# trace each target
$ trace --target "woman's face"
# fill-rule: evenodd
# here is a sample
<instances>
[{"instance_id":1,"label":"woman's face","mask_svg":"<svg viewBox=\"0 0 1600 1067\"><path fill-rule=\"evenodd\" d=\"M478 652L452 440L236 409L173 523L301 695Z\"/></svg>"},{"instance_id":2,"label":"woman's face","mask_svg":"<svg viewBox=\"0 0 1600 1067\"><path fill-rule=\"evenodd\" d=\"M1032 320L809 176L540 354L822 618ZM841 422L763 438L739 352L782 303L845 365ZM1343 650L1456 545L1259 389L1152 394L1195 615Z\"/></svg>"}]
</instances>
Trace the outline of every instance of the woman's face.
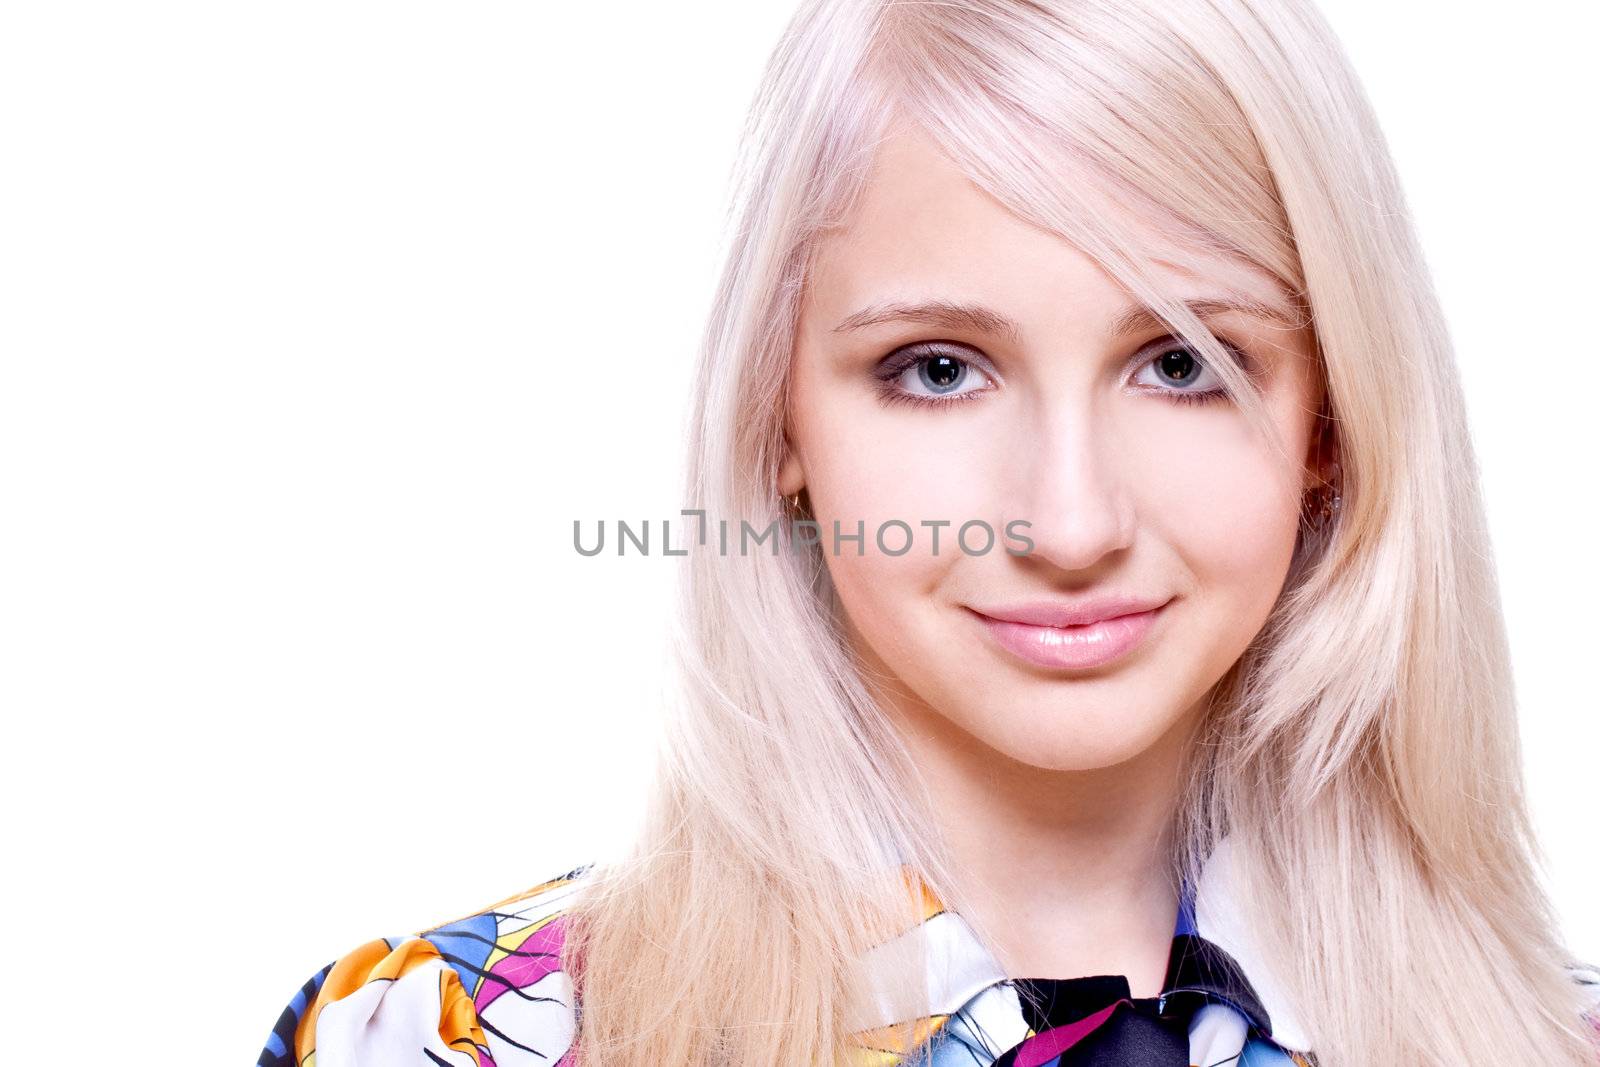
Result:
<instances>
[{"instance_id":1,"label":"woman's face","mask_svg":"<svg viewBox=\"0 0 1600 1067\"><path fill-rule=\"evenodd\" d=\"M1221 380L1155 321L1136 321L1137 302L1076 248L1021 221L969 182L920 131L906 128L883 144L855 218L820 247L800 315L786 428L790 448L778 481L785 496L806 488L854 649L892 708L915 719L936 716L1025 765L1068 771L1106 767L1131 759L1191 721L1202 700L1258 633L1281 590L1294 547L1319 398L1310 330L1247 310L1205 310L1201 318L1256 366L1275 430L1297 461L1290 470L1226 395L1211 395ZM1169 292L1190 302L1251 300L1293 311L1271 279L1220 260L1201 277L1157 263ZM1085 605L1092 614L1153 609L1097 625L1056 627ZM972 526L962 549L956 531L969 520L983 520L997 537L987 553L982 527ZM834 522L844 534L866 536L833 544Z\"/></svg>"}]
</instances>

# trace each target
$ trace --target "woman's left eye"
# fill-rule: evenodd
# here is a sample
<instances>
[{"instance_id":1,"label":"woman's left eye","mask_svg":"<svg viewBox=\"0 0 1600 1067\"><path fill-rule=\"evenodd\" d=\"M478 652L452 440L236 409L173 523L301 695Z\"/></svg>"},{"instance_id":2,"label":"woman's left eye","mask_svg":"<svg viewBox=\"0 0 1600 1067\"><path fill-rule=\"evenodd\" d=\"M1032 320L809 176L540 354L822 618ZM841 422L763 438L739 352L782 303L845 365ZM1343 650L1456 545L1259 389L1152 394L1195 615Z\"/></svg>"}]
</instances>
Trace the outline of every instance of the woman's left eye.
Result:
<instances>
[{"instance_id":1,"label":"woman's left eye","mask_svg":"<svg viewBox=\"0 0 1600 1067\"><path fill-rule=\"evenodd\" d=\"M1186 403L1199 403L1224 399L1229 395L1228 389L1216 374L1188 344L1175 339L1170 339L1154 356L1142 362L1140 377L1152 377L1154 387L1176 401ZM1221 341L1247 368L1248 361L1242 352L1230 342Z\"/></svg>"},{"instance_id":2,"label":"woman's left eye","mask_svg":"<svg viewBox=\"0 0 1600 1067\"><path fill-rule=\"evenodd\" d=\"M885 402L931 405L943 405L971 399L995 386L992 377L978 366L978 361L943 347L928 345L911 345L890 355L876 373L881 385L881 395Z\"/></svg>"}]
</instances>

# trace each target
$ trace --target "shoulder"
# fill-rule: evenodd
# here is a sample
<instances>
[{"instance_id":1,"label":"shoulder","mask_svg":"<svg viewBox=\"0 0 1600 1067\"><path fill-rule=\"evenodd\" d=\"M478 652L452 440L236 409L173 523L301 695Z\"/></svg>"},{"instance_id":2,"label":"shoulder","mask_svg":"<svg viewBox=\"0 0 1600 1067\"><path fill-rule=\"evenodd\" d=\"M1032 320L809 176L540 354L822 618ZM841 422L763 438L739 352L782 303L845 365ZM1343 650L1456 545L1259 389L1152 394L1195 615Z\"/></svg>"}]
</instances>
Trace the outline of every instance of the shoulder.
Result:
<instances>
[{"instance_id":1,"label":"shoulder","mask_svg":"<svg viewBox=\"0 0 1600 1067\"><path fill-rule=\"evenodd\" d=\"M551 879L479 912L417 934L371 940L354 948L311 977L286 1006L258 1060L258 1067L471 1067L490 1062L502 1067L523 1063L571 1067L565 1056L576 1032L577 1004L561 956L567 913L581 891L591 863Z\"/></svg>"}]
</instances>

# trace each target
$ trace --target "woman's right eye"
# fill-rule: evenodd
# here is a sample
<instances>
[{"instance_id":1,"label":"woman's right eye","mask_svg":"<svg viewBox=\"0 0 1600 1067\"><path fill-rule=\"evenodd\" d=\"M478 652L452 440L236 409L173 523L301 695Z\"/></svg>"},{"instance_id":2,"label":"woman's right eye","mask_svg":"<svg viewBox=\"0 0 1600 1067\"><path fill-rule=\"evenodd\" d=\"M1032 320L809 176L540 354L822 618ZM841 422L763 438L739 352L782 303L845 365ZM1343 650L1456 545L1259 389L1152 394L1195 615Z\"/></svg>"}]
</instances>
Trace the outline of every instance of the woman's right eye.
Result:
<instances>
[{"instance_id":1,"label":"woman's right eye","mask_svg":"<svg viewBox=\"0 0 1600 1067\"><path fill-rule=\"evenodd\" d=\"M973 399L994 387L993 379L972 359L940 346L917 344L897 351L887 358L876 374L881 384L880 396L887 403L907 403L928 406L941 406Z\"/></svg>"}]
</instances>

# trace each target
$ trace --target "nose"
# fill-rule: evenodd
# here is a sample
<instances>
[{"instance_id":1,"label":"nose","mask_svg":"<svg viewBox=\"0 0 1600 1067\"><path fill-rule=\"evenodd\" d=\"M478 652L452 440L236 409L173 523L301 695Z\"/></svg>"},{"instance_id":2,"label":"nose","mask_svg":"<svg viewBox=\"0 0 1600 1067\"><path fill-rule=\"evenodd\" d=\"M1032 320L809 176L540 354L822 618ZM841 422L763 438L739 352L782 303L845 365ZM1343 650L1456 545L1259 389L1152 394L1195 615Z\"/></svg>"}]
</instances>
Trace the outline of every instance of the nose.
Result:
<instances>
[{"instance_id":1,"label":"nose","mask_svg":"<svg viewBox=\"0 0 1600 1067\"><path fill-rule=\"evenodd\" d=\"M1025 531L1034 543L1027 557L1073 572L1089 571L1132 543L1135 529L1135 511L1127 472L1130 467L1112 428L1086 404L1060 405L1039 413L1032 431L1021 438L1022 459L1014 469L1023 481L1016 489L1017 516L1033 524Z\"/></svg>"}]
</instances>

